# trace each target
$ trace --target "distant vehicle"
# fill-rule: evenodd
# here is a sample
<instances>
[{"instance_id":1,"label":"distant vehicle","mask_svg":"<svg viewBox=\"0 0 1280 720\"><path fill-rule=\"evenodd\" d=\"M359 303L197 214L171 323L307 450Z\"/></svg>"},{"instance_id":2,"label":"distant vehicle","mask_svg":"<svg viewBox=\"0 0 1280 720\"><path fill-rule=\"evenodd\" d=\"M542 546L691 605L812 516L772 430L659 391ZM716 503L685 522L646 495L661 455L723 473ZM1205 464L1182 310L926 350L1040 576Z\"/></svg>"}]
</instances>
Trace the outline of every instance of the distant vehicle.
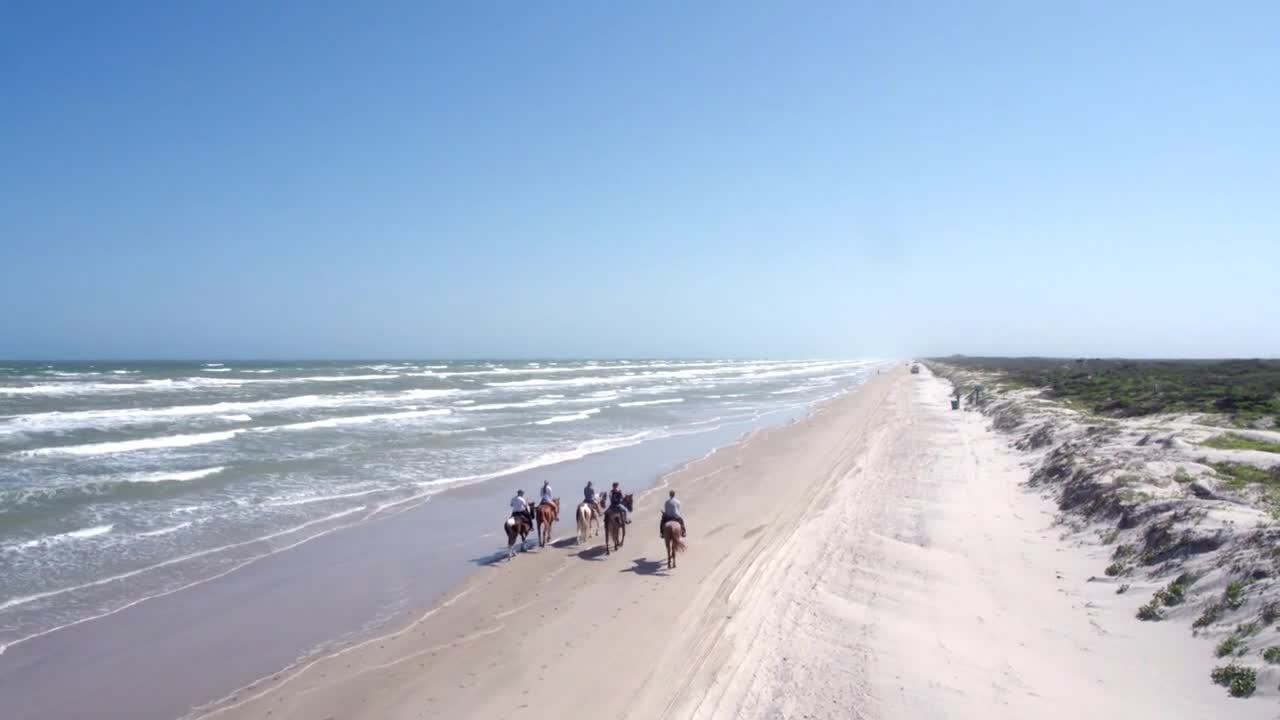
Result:
<instances>
[{"instance_id":1,"label":"distant vehicle","mask_svg":"<svg viewBox=\"0 0 1280 720\"><path fill-rule=\"evenodd\" d=\"M920 370L920 366L917 364L913 364L911 367L910 372L913 374L919 374Z\"/></svg>"}]
</instances>

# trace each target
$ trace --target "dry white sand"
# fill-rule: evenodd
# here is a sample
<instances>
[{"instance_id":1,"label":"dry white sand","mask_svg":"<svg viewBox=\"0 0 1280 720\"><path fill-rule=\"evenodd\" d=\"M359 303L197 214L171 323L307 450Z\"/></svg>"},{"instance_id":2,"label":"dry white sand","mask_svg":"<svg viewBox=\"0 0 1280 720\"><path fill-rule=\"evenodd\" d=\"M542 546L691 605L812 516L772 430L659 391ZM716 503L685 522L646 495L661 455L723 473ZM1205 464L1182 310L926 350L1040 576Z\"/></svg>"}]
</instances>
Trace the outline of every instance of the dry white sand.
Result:
<instances>
[{"instance_id":1,"label":"dry white sand","mask_svg":"<svg viewBox=\"0 0 1280 720\"><path fill-rule=\"evenodd\" d=\"M1204 644L1175 623L1139 623L1109 585L1087 582L1101 559L1060 540L1049 502L1021 487L1028 473L975 414L948 411L946 383L898 367L797 424L761 433L666 478L683 500L690 527L690 550L667 572L655 522L664 487L642 498L625 548L606 558L596 543L542 549L486 568L447 602L404 631L340 651L238 693L210 714L222 718L690 718L1262 718L1276 715L1271 703L1233 700L1204 673ZM567 522L556 535L573 535Z\"/></svg>"}]
</instances>

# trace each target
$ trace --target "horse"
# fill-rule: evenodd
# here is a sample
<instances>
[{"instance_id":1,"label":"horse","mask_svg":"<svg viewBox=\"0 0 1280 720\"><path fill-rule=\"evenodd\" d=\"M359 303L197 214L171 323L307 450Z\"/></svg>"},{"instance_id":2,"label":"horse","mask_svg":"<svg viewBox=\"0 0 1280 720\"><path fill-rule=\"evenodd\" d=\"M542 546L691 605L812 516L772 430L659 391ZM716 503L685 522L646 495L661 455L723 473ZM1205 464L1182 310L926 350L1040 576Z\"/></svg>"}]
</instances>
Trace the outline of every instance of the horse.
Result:
<instances>
[{"instance_id":1,"label":"horse","mask_svg":"<svg viewBox=\"0 0 1280 720\"><path fill-rule=\"evenodd\" d=\"M668 569L674 569L676 566L676 554L681 551L685 550L686 546L683 540L683 530L678 520L667 520L662 527L662 533L667 552L667 565Z\"/></svg>"},{"instance_id":2,"label":"horse","mask_svg":"<svg viewBox=\"0 0 1280 720\"><path fill-rule=\"evenodd\" d=\"M587 543L589 533L598 535L600 531L600 507L603 502L603 493L597 493L593 503L585 501L579 504L576 512L578 536L578 543Z\"/></svg>"},{"instance_id":3,"label":"horse","mask_svg":"<svg viewBox=\"0 0 1280 720\"><path fill-rule=\"evenodd\" d=\"M605 513L604 523L605 529L605 544L606 554L610 554L609 545L611 538L614 544L614 550L620 549L625 541L626 525L624 515L621 510L616 507L611 507ZM623 497L622 504L629 512L633 510L633 495L628 494Z\"/></svg>"},{"instance_id":4,"label":"horse","mask_svg":"<svg viewBox=\"0 0 1280 720\"><path fill-rule=\"evenodd\" d=\"M549 503L542 503L535 508L534 512L538 527L539 546L544 547L552 541L552 525L558 517L560 498L555 498Z\"/></svg>"},{"instance_id":5,"label":"horse","mask_svg":"<svg viewBox=\"0 0 1280 720\"><path fill-rule=\"evenodd\" d=\"M512 516L507 519L504 524L504 530L507 536L508 542L508 559L514 557L515 553L514 547L518 536L521 542L520 548L523 553L525 550L525 544L527 540L527 536L532 529L531 523L523 517L518 517Z\"/></svg>"}]
</instances>

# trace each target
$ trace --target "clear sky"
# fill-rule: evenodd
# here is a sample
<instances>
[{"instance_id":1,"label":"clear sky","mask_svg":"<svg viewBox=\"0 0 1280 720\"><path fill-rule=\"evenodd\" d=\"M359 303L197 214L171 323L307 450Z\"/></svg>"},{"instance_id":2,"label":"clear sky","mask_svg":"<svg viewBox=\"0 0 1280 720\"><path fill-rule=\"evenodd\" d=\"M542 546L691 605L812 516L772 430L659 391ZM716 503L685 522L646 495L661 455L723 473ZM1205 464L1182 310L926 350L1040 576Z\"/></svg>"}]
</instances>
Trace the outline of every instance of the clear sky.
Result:
<instances>
[{"instance_id":1,"label":"clear sky","mask_svg":"<svg viewBox=\"0 0 1280 720\"><path fill-rule=\"evenodd\" d=\"M1001 3L491 2L5 2L0 10L0 357L887 356L925 353L1187 356L1280 356L1280 2L1018 2Z\"/></svg>"}]
</instances>

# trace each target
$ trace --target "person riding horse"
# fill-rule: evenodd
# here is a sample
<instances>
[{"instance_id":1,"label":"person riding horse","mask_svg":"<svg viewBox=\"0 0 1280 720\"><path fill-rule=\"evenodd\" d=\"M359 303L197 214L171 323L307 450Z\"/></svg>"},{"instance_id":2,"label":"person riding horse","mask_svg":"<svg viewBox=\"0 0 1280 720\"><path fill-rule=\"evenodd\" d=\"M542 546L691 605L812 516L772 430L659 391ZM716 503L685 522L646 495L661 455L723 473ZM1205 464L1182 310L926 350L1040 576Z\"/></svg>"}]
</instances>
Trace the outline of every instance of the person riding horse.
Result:
<instances>
[{"instance_id":1,"label":"person riding horse","mask_svg":"<svg viewBox=\"0 0 1280 720\"><path fill-rule=\"evenodd\" d=\"M533 526L534 522L531 510L527 501L524 497L524 492L521 488L511 500L512 517L522 519L529 524L529 528Z\"/></svg>"},{"instance_id":2,"label":"person riding horse","mask_svg":"<svg viewBox=\"0 0 1280 720\"><path fill-rule=\"evenodd\" d=\"M676 499L674 490L669 492L669 498L664 504L659 528L661 538L663 529L667 522L673 520L679 522L681 529L681 537L687 536L687 530L685 522L681 514L681 510L680 501Z\"/></svg>"},{"instance_id":3,"label":"person riding horse","mask_svg":"<svg viewBox=\"0 0 1280 720\"><path fill-rule=\"evenodd\" d=\"M603 514L603 509L599 505L592 481L589 481L584 488L584 502L598 515Z\"/></svg>"},{"instance_id":4,"label":"person riding horse","mask_svg":"<svg viewBox=\"0 0 1280 720\"><path fill-rule=\"evenodd\" d=\"M626 523L630 525L631 521L629 510L624 503L624 495L620 488L620 483L614 482L609 495L609 507L607 512L614 512L615 510L622 513Z\"/></svg>"},{"instance_id":5,"label":"person riding horse","mask_svg":"<svg viewBox=\"0 0 1280 720\"><path fill-rule=\"evenodd\" d=\"M555 504L553 498L552 489L548 481L545 480L540 492L540 505L552 505L555 509L555 520L559 520L558 508Z\"/></svg>"}]
</instances>

